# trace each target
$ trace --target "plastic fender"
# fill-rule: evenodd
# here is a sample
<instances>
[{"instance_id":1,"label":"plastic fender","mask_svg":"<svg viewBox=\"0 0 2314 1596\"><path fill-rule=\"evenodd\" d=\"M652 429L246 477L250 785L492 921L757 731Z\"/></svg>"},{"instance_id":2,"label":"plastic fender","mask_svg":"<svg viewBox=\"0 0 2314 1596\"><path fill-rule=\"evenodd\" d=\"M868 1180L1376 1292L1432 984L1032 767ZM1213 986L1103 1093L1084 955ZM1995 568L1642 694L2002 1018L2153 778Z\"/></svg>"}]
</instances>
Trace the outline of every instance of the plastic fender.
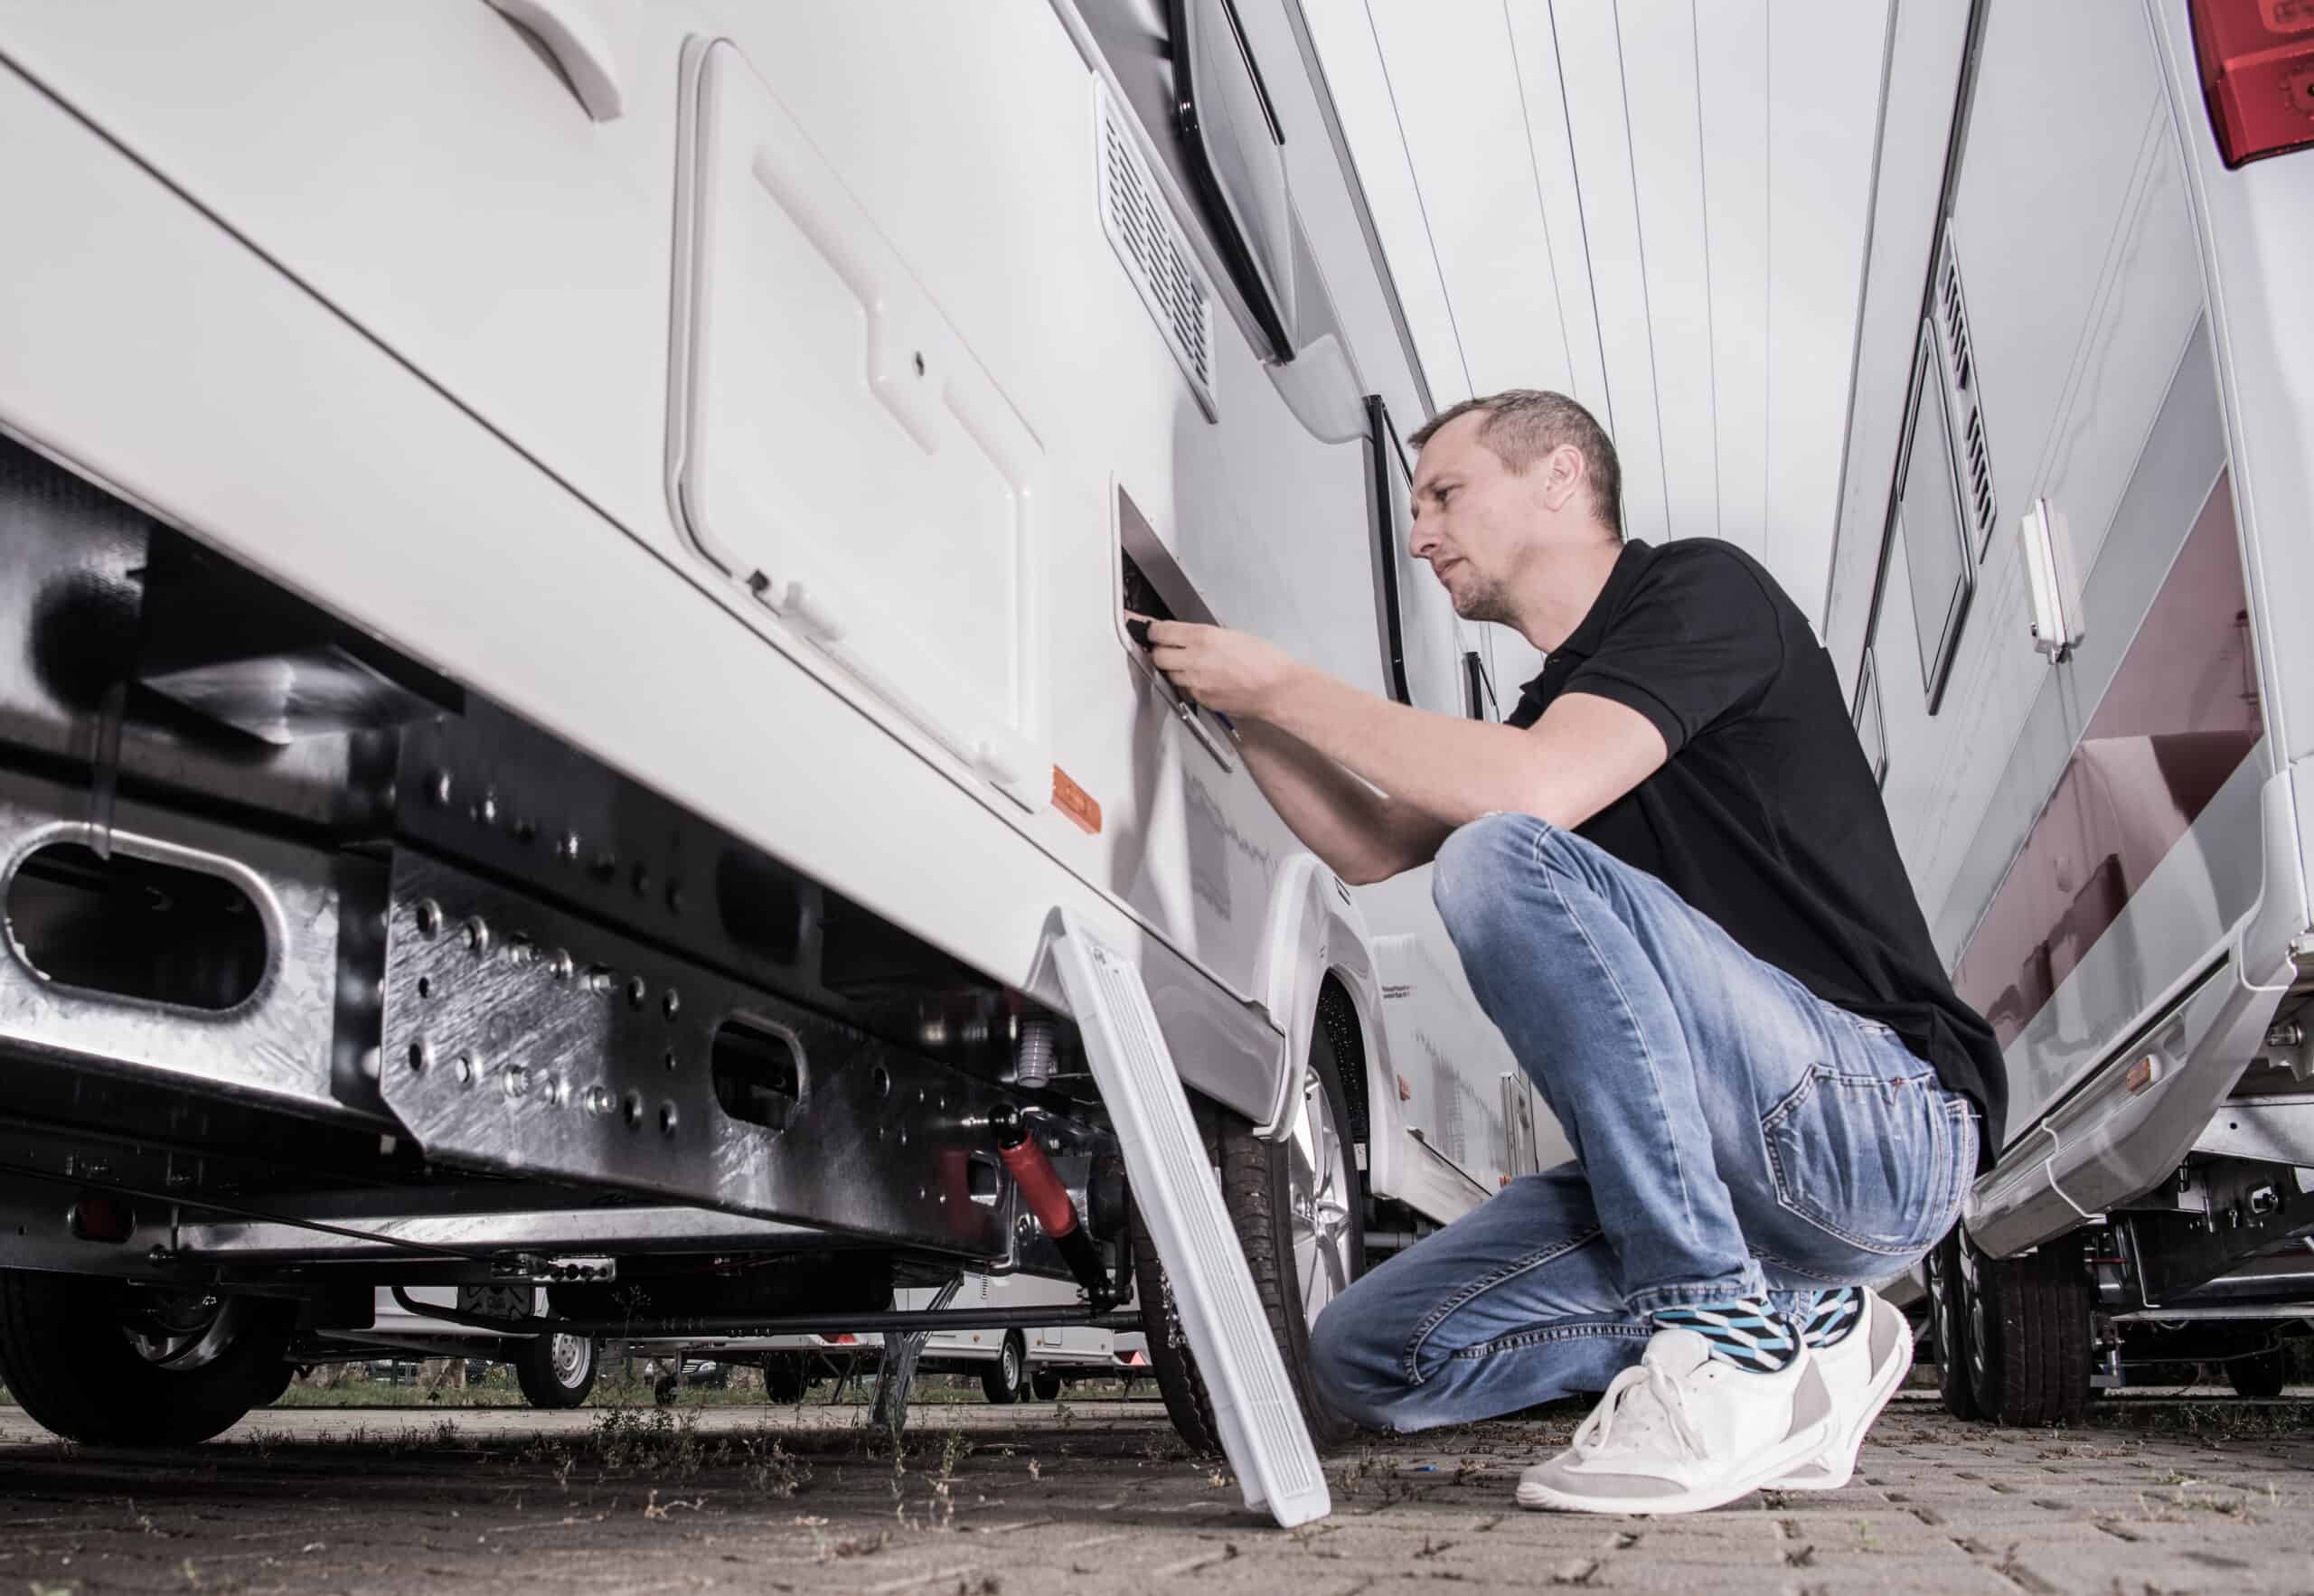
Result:
<instances>
[{"instance_id":1,"label":"plastic fender","mask_svg":"<svg viewBox=\"0 0 2314 1596\"><path fill-rule=\"evenodd\" d=\"M1272 1139L1289 1134L1301 1104L1302 1062L1307 1058L1322 984L1331 972L1350 990L1364 1037L1369 1103L1377 1101L1378 1082L1390 1080L1378 974L1364 918L1336 877L1314 855L1300 852L1284 863L1271 904L1256 986L1274 1022L1285 1033L1285 1068L1281 1071L1277 1100L1258 1134Z\"/></svg>"}]
</instances>

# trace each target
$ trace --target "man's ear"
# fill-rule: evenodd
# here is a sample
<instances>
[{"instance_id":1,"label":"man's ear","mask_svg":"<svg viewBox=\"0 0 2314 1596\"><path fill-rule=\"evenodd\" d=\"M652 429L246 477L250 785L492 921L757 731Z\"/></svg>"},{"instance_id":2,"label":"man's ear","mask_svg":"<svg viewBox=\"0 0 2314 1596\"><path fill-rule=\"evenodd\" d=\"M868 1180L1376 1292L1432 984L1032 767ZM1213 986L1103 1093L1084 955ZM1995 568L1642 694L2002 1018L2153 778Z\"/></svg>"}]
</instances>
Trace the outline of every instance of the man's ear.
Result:
<instances>
[{"instance_id":1,"label":"man's ear","mask_svg":"<svg viewBox=\"0 0 2314 1596\"><path fill-rule=\"evenodd\" d=\"M1576 446L1564 444L1551 450L1542 463L1544 476L1542 487L1545 504L1555 512L1565 509L1583 486L1587 465L1581 452Z\"/></svg>"}]
</instances>

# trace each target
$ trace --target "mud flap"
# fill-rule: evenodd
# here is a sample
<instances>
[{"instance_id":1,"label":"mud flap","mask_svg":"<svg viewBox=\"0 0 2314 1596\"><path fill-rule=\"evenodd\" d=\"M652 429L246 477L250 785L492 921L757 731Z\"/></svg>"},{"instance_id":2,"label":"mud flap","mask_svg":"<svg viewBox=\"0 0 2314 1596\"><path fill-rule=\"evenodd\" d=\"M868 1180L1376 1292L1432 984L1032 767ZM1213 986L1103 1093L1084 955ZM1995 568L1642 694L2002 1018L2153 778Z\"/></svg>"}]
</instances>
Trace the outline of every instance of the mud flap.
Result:
<instances>
[{"instance_id":1,"label":"mud flap","mask_svg":"<svg viewBox=\"0 0 2314 1596\"><path fill-rule=\"evenodd\" d=\"M1067 910L1056 910L1048 926L1049 952L1080 1029L1088 1060L1116 1130L1131 1187L1171 1280L1181 1322L1209 1388L1223 1446L1250 1508L1266 1508L1281 1526L1290 1526L1327 1516L1331 1509L1327 1483L1192 1119L1190 1105L1136 967L1092 936Z\"/></svg>"}]
</instances>

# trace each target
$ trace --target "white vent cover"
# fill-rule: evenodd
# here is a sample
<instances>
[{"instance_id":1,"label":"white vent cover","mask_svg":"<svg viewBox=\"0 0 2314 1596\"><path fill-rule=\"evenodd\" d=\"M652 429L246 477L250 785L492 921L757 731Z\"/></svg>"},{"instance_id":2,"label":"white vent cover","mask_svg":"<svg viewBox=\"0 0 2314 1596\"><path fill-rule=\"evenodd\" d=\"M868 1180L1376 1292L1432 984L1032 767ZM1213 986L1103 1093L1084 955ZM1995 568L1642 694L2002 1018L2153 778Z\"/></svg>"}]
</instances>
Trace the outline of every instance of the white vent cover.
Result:
<instances>
[{"instance_id":1,"label":"white vent cover","mask_svg":"<svg viewBox=\"0 0 2314 1596\"><path fill-rule=\"evenodd\" d=\"M1950 439L1953 458L1958 462L1966 509L1973 530L1972 549L1981 559L1996 522L1997 502L1979 385L1955 248L1949 223L1943 237L1937 268L1934 299L1934 316L1945 358L1945 370L1953 403L1947 407L1954 436Z\"/></svg>"},{"instance_id":2,"label":"white vent cover","mask_svg":"<svg viewBox=\"0 0 2314 1596\"><path fill-rule=\"evenodd\" d=\"M1098 199L1103 228L1209 419L1218 416L1213 373L1213 296L1190 249L1180 232L1151 178L1124 117L1103 81L1096 76Z\"/></svg>"}]
</instances>

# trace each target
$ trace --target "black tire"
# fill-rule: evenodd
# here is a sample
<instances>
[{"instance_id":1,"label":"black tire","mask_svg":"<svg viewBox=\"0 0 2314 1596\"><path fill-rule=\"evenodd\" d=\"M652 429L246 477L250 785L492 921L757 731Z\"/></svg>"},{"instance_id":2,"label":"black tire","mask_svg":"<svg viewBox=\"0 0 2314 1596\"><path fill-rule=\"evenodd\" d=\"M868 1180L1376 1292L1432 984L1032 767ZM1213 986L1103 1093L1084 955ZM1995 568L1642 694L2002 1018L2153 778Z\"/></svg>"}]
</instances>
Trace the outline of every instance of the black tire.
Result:
<instances>
[{"instance_id":1,"label":"black tire","mask_svg":"<svg viewBox=\"0 0 2314 1596\"><path fill-rule=\"evenodd\" d=\"M180 1446L207 1441L283 1392L293 1372L286 1356L296 1321L294 1303L250 1297L228 1297L210 1307L202 1299L141 1291L118 1281L0 1269L0 1378L28 1416L58 1435L92 1445ZM169 1366L142 1353L129 1333L133 1326L149 1335L162 1324L200 1335L178 1356L205 1357L193 1366ZM213 1329L216 1344L202 1353Z\"/></svg>"},{"instance_id":2,"label":"black tire","mask_svg":"<svg viewBox=\"0 0 2314 1596\"><path fill-rule=\"evenodd\" d=\"M1968 1343L1971 1393L1980 1416L2003 1425L2025 1427L2080 1423L2087 1413L2093 1369L2092 1285L2077 1235L2056 1238L2027 1256L2010 1260L1990 1259L1964 1240L1962 1279L1969 1310Z\"/></svg>"},{"instance_id":3,"label":"black tire","mask_svg":"<svg viewBox=\"0 0 2314 1596\"><path fill-rule=\"evenodd\" d=\"M1971 1376L1971 1358L1967 1337L1969 1320L1960 1261L1961 1237L1957 1225L1923 1259L1927 1278L1930 1330L1936 1361L1939 1394L1947 1411L1958 1419L1971 1421L1984 1417L1975 1400Z\"/></svg>"},{"instance_id":4,"label":"black tire","mask_svg":"<svg viewBox=\"0 0 2314 1596\"><path fill-rule=\"evenodd\" d=\"M577 1408L584 1404L594 1386L598 1368L598 1347L591 1338L544 1333L519 1342L510 1360L525 1397L533 1407L550 1410Z\"/></svg>"},{"instance_id":5,"label":"black tire","mask_svg":"<svg viewBox=\"0 0 2314 1596\"><path fill-rule=\"evenodd\" d=\"M2246 1355L2238 1355L2226 1360L2224 1366L2227 1380L2238 1396L2250 1399L2267 1400L2280 1397L2288 1383L2292 1366L2291 1348L2285 1344Z\"/></svg>"},{"instance_id":6,"label":"black tire","mask_svg":"<svg viewBox=\"0 0 2314 1596\"><path fill-rule=\"evenodd\" d=\"M1293 1246L1291 1184L1285 1143L1256 1138L1251 1122L1202 1098L1192 1098L1200 1131L1261 1302L1314 1444L1321 1449L1339 1448L1353 1436L1356 1425L1328 1404L1316 1389L1311 1368L1310 1329ZM1211 1401L1173 1307L1171 1288L1137 1206L1131 1214L1136 1280L1151 1365L1168 1411L1181 1438L1199 1454L1218 1455L1224 1450ZM1338 1059L1323 1023L1313 1028L1308 1065L1344 1138L1350 1123ZM1349 1278L1355 1279L1365 1271L1361 1203L1353 1186L1349 1195Z\"/></svg>"},{"instance_id":7,"label":"black tire","mask_svg":"<svg viewBox=\"0 0 2314 1596\"><path fill-rule=\"evenodd\" d=\"M1065 1383L1058 1371L1039 1370L1032 1374L1030 1380L1030 1390L1037 1401L1052 1402L1059 1399Z\"/></svg>"},{"instance_id":8,"label":"black tire","mask_svg":"<svg viewBox=\"0 0 2314 1596\"><path fill-rule=\"evenodd\" d=\"M791 1404L800 1401L809 1385L801 1357L774 1355L766 1358L762 1367L767 1400L773 1404Z\"/></svg>"},{"instance_id":9,"label":"black tire","mask_svg":"<svg viewBox=\"0 0 2314 1596\"><path fill-rule=\"evenodd\" d=\"M985 1397L992 1404L1007 1405L1020 1402L1026 1379L1026 1351L1024 1339L1018 1331L1007 1333L996 1360L983 1368L981 1378Z\"/></svg>"},{"instance_id":10,"label":"black tire","mask_svg":"<svg viewBox=\"0 0 2314 1596\"><path fill-rule=\"evenodd\" d=\"M673 1404L679 1394L679 1384L675 1375L670 1374L660 1376L655 1382L654 1387L654 1405L664 1407Z\"/></svg>"}]
</instances>

